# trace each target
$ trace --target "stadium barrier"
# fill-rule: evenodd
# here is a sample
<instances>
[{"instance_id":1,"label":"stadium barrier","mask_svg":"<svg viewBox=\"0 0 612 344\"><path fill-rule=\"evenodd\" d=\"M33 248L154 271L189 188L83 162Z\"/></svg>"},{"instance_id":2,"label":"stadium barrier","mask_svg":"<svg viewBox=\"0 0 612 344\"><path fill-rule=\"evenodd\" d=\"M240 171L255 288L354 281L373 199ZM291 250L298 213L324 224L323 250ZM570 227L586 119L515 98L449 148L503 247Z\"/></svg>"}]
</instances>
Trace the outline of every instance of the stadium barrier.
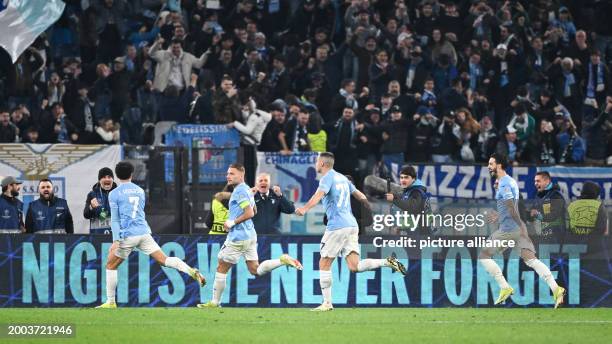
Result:
<instances>
[{"instance_id":1,"label":"stadium barrier","mask_svg":"<svg viewBox=\"0 0 612 344\"><path fill-rule=\"evenodd\" d=\"M433 248L408 250L401 248L378 248L372 245L373 237L362 237L362 257L382 257L395 253L409 270L406 277L387 269L356 274L350 273L344 261L333 263L333 300L336 307L490 307L498 292L496 283L476 261L477 251L470 248ZM105 300L105 280L104 267L110 245L110 237L97 235L0 235L0 307L91 307ZM140 253L131 254L127 264L120 266L117 299L120 306L142 307L161 306L190 307L210 299L218 252L225 238L214 236L184 235L154 235L166 254L183 258L190 265L198 267L209 281L203 289L187 276L173 269L161 268L148 257ZM316 305L322 301L318 282L319 236L260 236L258 250L261 260L278 256L284 252L300 259L304 266L303 272L282 267L265 276L256 278L248 273L246 265L241 261L231 270L229 282L223 300L223 306L258 307L302 307ZM540 259L550 266L559 283L568 289L567 302L568 307L612 307L612 299L610 286L612 281L607 254L598 258L586 258L587 247L583 244L547 245L540 244L538 250ZM515 256L500 257L496 258L504 269L509 282L517 290L506 307L551 307L553 300L547 285Z\"/></svg>"}]
</instances>

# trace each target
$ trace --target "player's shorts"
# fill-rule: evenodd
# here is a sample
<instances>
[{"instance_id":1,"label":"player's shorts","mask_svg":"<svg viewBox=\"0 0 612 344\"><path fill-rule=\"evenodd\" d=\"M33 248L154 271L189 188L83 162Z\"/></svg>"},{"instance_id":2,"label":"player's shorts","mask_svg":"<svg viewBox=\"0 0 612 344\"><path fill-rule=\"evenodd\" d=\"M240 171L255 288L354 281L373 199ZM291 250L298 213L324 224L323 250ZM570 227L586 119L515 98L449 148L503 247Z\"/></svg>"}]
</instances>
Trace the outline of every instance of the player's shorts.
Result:
<instances>
[{"instance_id":1,"label":"player's shorts","mask_svg":"<svg viewBox=\"0 0 612 344\"><path fill-rule=\"evenodd\" d=\"M232 241L226 240L218 254L218 259L231 264L237 264L240 258L244 256L246 261L259 261L257 250L257 238L252 239L241 241Z\"/></svg>"},{"instance_id":2,"label":"player's shorts","mask_svg":"<svg viewBox=\"0 0 612 344\"><path fill-rule=\"evenodd\" d=\"M134 249L137 249L142 252L149 255L156 251L161 250L161 249L150 234L143 234L145 235L134 236L128 237L124 239L119 241L119 247L116 249L115 254L116 256L125 260Z\"/></svg>"},{"instance_id":3,"label":"player's shorts","mask_svg":"<svg viewBox=\"0 0 612 344\"><path fill-rule=\"evenodd\" d=\"M334 258L339 256L346 257L352 252L360 254L360 248L358 240L358 228L354 227L348 227L330 231L326 231L321 241L320 253L321 257Z\"/></svg>"},{"instance_id":4,"label":"player's shorts","mask_svg":"<svg viewBox=\"0 0 612 344\"><path fill-rule=\"evenodd\" d=\"M521 230L509 231L505 231L497 230L489 236L488 240L514 240L515 244L514 250L520 250L525 249L530 251L536 253L534 245L530 238L528 236L521 234ZM494 248L487 248L492 255L503 252L508 248L500 247Z\"/></svg>"}]
</instances>

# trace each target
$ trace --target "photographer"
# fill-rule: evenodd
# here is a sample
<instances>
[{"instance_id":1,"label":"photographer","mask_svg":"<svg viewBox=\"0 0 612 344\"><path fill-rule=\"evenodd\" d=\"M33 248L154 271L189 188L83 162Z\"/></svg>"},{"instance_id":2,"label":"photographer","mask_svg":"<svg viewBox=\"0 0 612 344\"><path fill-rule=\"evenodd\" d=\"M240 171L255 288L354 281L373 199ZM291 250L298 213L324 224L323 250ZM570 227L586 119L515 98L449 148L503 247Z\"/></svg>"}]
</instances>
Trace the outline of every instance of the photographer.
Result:
<instances>
[{"instance_id":1,"label":"photographer","mask_svg":"<svg viewBox=\"0 0 612 344\"><path fill-rule=\"evenodd\" d=\"M90 220L90 234L111 234L111 223L109 197L110 192L117 187L114 181L114 175L112 169L105 167L98 171L98 182L92 187L92 191L89 192L87 196L83 213L84 218Z\"/></svg>"},{"instance_id":2,"label":"photographer","mask_svg":"<svg viewBox=\"0 0 612 344\"><path fill-rule=\"evenodd\" d=\"M565 213L566 203L558 185L552 182L550 174L545 171L538 171L534 179L534 184L537 190L537 193L531 208L528 219L536 224L536 228L539 227L540 242L554 243L559 244L565 231Z\"/></svg>"},{"instance_id":3,"label":"photographer","mask_svg":"<svg viewBox=\"0 0 612 344\"><path fill-rule=\"evenodd\" d=\"M392 202L391 214L402 211L407 213L416 215L427 211L428 199L427 188L417 177L416 169L411 166L404 166L400 173L400 185L403 189L402 194L396 194L391 192L386 193L385 197L388 202ZM417 229L420 231L426 230L427 227L418 226Z\"/></svg>"}]
</instances>

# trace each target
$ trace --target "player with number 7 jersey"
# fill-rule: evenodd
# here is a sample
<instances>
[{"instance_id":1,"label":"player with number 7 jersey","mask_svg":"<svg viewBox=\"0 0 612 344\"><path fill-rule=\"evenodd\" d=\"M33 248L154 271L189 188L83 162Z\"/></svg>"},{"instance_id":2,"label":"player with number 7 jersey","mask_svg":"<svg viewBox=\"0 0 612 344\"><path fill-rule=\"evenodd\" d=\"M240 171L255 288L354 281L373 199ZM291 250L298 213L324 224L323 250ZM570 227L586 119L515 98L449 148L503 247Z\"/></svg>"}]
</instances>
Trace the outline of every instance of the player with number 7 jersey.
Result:
<instances>
[{"instance_id":1,"label":"player with number 7 jersey","mask_svg":"<svg viewBox=\"0 0 612 344\"><path fill-rule=\"evenodd\" d=\"M146 220L144 209L145 205L145 191L131 181L134 169L133 165L128 162L119 162L115 168L115 173L119 180L119 186L109 193L109 202L111 213L111 226L113 243L109 251L106 267L106 302L95 308L117 308L115 297L117 282L117 270L123 261L128 258L131 252L136 249L148 255L162 266L176 269L187 274L199 283L201 287L206 283L204 278L197 269L191 267L178 257L167 257L162 251L151 235L151 230Z\"/></svg>"}]
</instances>

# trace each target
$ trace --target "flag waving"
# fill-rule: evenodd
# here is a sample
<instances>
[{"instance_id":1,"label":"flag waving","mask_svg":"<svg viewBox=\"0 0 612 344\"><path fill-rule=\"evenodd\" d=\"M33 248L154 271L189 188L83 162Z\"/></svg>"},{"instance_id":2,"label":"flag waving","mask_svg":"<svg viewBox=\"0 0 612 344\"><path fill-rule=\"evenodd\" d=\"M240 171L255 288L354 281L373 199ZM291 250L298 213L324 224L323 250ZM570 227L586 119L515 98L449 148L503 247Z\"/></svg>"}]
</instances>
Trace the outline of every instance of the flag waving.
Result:
<instances>
[{"instance_id":1,"label":"flag waving","mask_svg":"<svg viewBox=\"0 0 612 344\"><path fill-rule=\"evenodd\" d=\"M21 53L29 47L39 35L43 32L57 20L59 19L66 5L60 0L0 0L0 41L0 45L10 54L13 63L17 60Z\"/></svg>"}]
</instances>

